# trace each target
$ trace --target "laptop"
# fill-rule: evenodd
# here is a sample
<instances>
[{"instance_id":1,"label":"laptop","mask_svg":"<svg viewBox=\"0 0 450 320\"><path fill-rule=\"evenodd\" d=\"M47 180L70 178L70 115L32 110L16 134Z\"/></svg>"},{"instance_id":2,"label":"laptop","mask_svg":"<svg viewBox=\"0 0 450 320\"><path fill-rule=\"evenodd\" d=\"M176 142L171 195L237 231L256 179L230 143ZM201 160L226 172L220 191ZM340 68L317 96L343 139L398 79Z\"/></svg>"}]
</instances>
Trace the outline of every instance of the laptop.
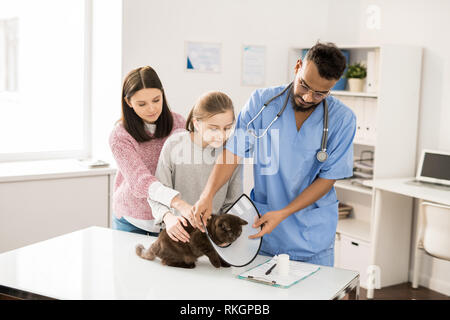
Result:
<instances>
[{"instance_id":1,"label":"laptop","mask_svg":"<svg viewBox=\"0 0 450 320\"><path fill-rule=\"evenodd\" d=\"M420 184L443 186L450 188L450 152L436 151L424 149L422 153L415 180L411 181Z\"/></svg>"}]
</instances>

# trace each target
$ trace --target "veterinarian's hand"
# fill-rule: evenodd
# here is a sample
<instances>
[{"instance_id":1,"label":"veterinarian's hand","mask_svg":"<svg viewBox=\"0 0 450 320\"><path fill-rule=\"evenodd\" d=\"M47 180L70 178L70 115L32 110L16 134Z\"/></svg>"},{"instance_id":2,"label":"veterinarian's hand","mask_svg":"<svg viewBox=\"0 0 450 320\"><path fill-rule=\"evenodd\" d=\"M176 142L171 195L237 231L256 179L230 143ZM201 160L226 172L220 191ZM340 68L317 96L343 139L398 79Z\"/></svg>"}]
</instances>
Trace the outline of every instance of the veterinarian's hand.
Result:
<instances>
[{"instance_id":1,"label":"veterinarian's hand","mask_svg":"<svg viewBox=\"0 0 450 320\"><path fill-rule=\"evenodd\" d=\"M203 232L205 232L203 225L204 224L206 226L208 218L211 216L212 212L213 203L213 199L209 197L201 197L195 204L192 208L193 213L195 217L195 220L197 224L197 227ZM203 224L202 224L202 220L203 220Z\"/></svg>"},{"instance_id":2,"label":"veterinarian's hand","mask_svg":"<svg viewBox=\"0 0 450 320\"><path fill-rule=\"evenodd\" d=\"M187 232L183 227L182 224L187 227L187 222L184 217L182 217L176 216L169 212L164 217L164 222L166 226L166 231L170 238L175 241L189 242L190 238L189 234Z\"/></svg>"},{"instance_id":3,"label":"veterinarian's hand","mask_svg":"<svg viewBox=\"0 0 450 320\"><path fill-rule=\"evenodd\" d=\"M270 234L275 227L278 226L279 223L284 220L285 216L281 213L278 211L270 211L265 214L260 218L253 223L253 228L257 228L262 225L262 228L260 232L256 234L252 235L249 236L249 239L253 239L261 237L266 234Z\"/></svg>"}]
</instances>

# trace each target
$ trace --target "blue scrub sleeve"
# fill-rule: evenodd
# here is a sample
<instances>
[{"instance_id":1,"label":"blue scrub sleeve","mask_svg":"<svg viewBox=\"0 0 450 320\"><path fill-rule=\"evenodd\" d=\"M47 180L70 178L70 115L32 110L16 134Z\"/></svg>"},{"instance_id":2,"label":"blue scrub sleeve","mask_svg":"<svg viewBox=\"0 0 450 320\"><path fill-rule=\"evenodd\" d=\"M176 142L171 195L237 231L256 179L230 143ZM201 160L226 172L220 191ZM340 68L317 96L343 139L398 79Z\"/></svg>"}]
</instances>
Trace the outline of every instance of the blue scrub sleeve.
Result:
<instances>
[{"instance_id":1,"label":"blue scrub sleeve","mask_svg":"<svg viewBox=\"0 0 450 320\"><path fill-rule=\"evenodd\" d=\"M255 137L247 133L247 124L252 120L262 107L261 98L258 90L255 90L238 116L233 134L229 138L226 144L225 148L234 154L242 158L248 158L253 156L253 149L255 142ZM249 127L257 132L261 124L261 114L256 120L251 123Z\"/></svg>"},{"instance_id":2,"label":"blue scrub sleeve","mask_svg":"<svg viewBox=\"0 0 450 320\"><path fill-rule=\"evenodd\" d=\"M335 136L330 139L327 152L328 152L329 156L325 162L319 173L319 178L338 180L353 176L353 141L356 131L356 117L352 111L350 116L345 117L341 122L340 127L336 132Z\"/></svg>"}]
</instances>

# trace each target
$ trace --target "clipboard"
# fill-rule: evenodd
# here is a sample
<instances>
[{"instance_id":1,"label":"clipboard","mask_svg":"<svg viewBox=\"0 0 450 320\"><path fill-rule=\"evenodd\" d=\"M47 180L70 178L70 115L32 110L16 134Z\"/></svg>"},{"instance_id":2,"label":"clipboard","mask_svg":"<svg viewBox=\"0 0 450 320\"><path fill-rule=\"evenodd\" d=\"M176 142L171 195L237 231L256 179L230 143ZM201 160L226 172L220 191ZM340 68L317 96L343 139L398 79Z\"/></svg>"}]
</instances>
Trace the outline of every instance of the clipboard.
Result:
<instances>
[{"instance_id":1,"label":"clipboard","mask_svg":"<svg viewBox=\"0 0 450 320\"><path fill-rule=\"evenodd\" d=\"M289 261L289 274L286 276L277 275L276 267L269 275L264 275L277 261L275 257L262 263L251 269L244 272L237 276L240 279L251 281L281 288L288 288L316 273L321 268L318 266L296 261Z\"/></svg>"}]
</instances>

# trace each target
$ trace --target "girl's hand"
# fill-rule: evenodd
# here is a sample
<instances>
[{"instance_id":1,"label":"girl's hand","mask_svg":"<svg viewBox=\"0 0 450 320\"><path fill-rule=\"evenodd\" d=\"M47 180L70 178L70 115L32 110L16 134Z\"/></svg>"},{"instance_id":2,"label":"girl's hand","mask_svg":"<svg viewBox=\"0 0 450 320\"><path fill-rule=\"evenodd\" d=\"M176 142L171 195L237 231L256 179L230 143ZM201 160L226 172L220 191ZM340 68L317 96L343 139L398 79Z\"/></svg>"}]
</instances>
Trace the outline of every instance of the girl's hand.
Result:
<instances>
[{"instance_id":1,"label":"girl's hand","mask_svg":"<svg viewBox=\"0 0 450 320\"><path fill-rule=\"evenodd\" d=\"M179 211L184 218L187 219L194 228L198 228L192 212L192 206L177 196L173 200L171 204L172 208L174 208Z\"/></svg>"},{"instance_id":2,"label":"girl's hand","mask_svg":"<svg viewBox=\"0 0 450 320\"><path fill-rule=\"evenodd\" d=\"M175 216L170 212L169 212L165 215L163 220L166 226L166 231L170 238L176 242L181 241L185 243L190 241L190 236L183 227L182 224L187 227L187 222L184 217Z\"/></svg>"},{"instance_id":3,"label":"girl's hand","mask_svg":"<svg viewBox=\"0 0 450 320\"><path fill-rule=\"evenodd\" d=\"M197 228L197 226L194 215L192 209L193 208L192 205L188 204L189 203L183 201L183 203L180 203L180 204L177 209L185 219L187 219L194 228Z\"/></svg>"}]
</instances>

